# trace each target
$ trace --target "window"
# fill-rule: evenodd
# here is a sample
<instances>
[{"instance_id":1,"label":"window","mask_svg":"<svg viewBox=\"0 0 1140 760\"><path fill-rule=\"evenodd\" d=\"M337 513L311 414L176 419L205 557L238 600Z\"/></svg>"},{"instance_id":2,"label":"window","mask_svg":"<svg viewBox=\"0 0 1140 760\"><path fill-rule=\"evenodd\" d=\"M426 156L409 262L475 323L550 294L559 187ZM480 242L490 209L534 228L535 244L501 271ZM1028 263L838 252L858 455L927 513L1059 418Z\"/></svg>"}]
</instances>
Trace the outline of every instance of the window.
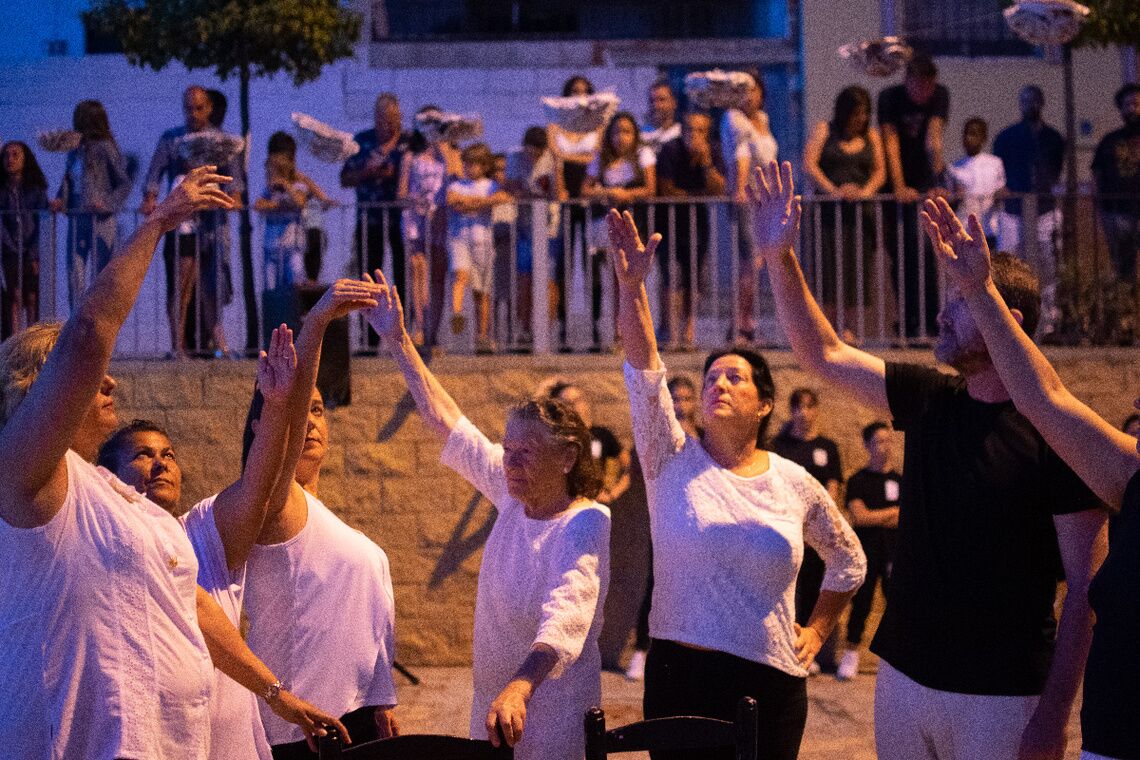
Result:
<instances>
[{"instance_id":1,"label":"window","mask_svg":"<svg viewBox=\"0 0 1140 760\"><path fill-rule=\"evenodd\" d=\"M901 34L914 46L925 50L936 56L1028 56L1036 54L1037 48L1021 40L1009 30L1002 15L1002 4L996 0L959 0L953 3L924 0L901 0L902 20Z\"/></svg>"}]
</instances>

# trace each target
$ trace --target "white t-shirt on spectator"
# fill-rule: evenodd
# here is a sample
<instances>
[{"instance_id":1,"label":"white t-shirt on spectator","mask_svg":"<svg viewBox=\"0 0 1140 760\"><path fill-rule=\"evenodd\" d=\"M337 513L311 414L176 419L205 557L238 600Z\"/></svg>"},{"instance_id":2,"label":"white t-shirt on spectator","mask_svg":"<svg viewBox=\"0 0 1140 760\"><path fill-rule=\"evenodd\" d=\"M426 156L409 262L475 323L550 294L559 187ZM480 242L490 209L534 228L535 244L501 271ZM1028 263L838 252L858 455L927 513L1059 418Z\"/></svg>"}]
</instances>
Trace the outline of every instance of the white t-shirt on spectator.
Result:
<instances>
[{"instance_id":1,"label":"white t-shirt on spectator","mask_svg":"<svg viewBox=\"0 0 1140 760\"><path fill-rule=\"evenodd\" d=\"M460 213L452 209L448 209L448 238L461 240L466 243L487 244L492 240L492 213L490 209L472 214ZM453 193L472 198L489 198L499 190L498 184L492 179L484 177L476 180L456 178L447 185L447 193Z\"/></svg>"},{"instance_id":2,"label":"white t-shirt on spectator","mask_svg":"<svg viewBox=\"0 0 1140 760\"><path fill-rule=\"evenodd\" d=\"M316 497L306 492L308 512L306 524L295 537L274 545L255 545L249 556L245 602L250 624L248 645L289 689L301 698L338 717L364 706L396 705L396 691L391 670L394 653L394 598L388 560L384 552L362 533L346 525ZM302 729L281 719L259 699L262 718L270 745L304 741Z\"/></svg>"},{"instance_id":3,"label":"white t-shirt on spectator","mask_svg":"<svg viewBox=\"0 0 1140 760\"><path fill-rule=\"evenodd\" d=\"M17 529L0 520L0 709L0 753L20 760L146 758L150 760L206 760L209 742L209 701L214 672L198 623L196 602L198 565L191 545L178 521L105 469L94 466L71 450L66 452L67 490L62 507L45 526Z\"/></svg>"},{"instance_id":4,"label":"white t-shirt on spectator","mask_svg":"<svg viewBox=\"0 0 1140 760\"><path fill-rule=\"evenodd\" d=\"M210 731L212 737L225 737L224 741L212 741L209 760L271 760L271 754L259 711L257 696L215 668L213 691L210 704ZM226 558L224 545L216 525L214 506L217 494L202 500L180 519L194 549L198 562L198 584L217 602L235 628L240 628L246 572L246 567L231 573Z\"/></svg>"},{"instance_id":5,"label":"white t-shirt on spectator","mask_svg":"<svg viewBox=\"0 0 1140 760\"><path fill-rule=\"evenodd\" d=\"M631 161L626 158L619 159L610 163L603 171L600 166L600 155L590 163L587 170L588 175L596 178L605 187L619 188L630 186L637 178L637 170ZM656 155L652 149L647 146L640 146L637 151L637 162L643 174L645 169L656 166Z\"/></svg>"},{"instance_id":6,"label":"white t-shirt on spectator","mask_svg":"<svg viewBox=\"0 0 1140 760\"><path fill-rule=\"evenodd\" d=\"M524 505L508 494L501 445L493 444L464 416L454 427L441 454L441 462L461 475L495 505L499 513L483 552L476 599L473 655L474 692L470 728L472 738L486 739L485 720L491 704L537 643L549 646L559 657L556 666L535 692L527 708L527 722L523 737L515 747L515 760L581 760L584 743L583 715L601 699L599 636L609 575L610 510L595 502L577 506L547 520L527 518Z\"/></svg>"},{"instance_id":7,"label":"white t-shirt on spectator","mask_svg":"<svg viewBox=\"0 0 1140 760\"><path fill-rule=\"evenodd\" d=\"M1005 187L1006 180L1003 161L993 154L981 153L974 156L964 156L949 167L950 189L956 194L964 196L959 204L956 212L963 225L966 225L970 214L976 214L988 236L996 235L998 226L994 198L996 192Z\"/></svg>"},{"instance_id":8,"label":"white t-shirt on spectator","mask_svg":"<svg viewBox=\"0 0 1140 760\"><path fill-rule=\"evenodd\" d=\"M793 676L806 677L808 673L797 658L795 648L795 583L806 543L818 552L827 566L821 588L840 592L856 589L864 579L867 564L860 543L823 486L802 467L769 451L769 470L752 477L742 477L716 464L697 439L686 436L675 416L666 383L666 370L638 371L626 363L624 373L630 399L634 436L646 483L654 557L654 585L649 623L651 636L727 653L776 668Z\"/></svg>"},{"instance_id":9,"label":"white t-shirt on spectator","mask_svg":"<svg viewBox=\"0 0 1140 760\"><path fill-rule=\"evenodd\" d=\"M724 164L726 170L727 190L730 195L735 192L737 177L736 167L738 160L744 159L749 162L749 176L755 168L767 165L777 159L778 149L776 140L770 133L761 134L749 119L740 111L736 109L726 110L720 122L720 134ZM761 112L763 123L768 124L768 118L766 113Z\"/></svg>"}]
</instances>

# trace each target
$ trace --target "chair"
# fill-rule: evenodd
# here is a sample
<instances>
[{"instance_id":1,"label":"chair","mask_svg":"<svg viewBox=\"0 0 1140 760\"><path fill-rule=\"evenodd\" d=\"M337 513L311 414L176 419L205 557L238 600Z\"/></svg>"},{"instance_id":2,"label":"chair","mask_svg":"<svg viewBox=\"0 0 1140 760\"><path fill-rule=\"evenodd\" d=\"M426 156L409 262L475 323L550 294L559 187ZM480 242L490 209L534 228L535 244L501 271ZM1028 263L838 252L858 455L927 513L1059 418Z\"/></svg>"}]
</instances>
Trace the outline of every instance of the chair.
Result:
<instances>
[{"instance_id":1,"label":"chair","mask_svg":"<svg viewBox=\"0 0 1140 760\"><path fill-rule=\"evenodd\" d=\"M331 729L327 736L320 738L318 743L320 760L513 760L513 749L503 743L497 749L488 741L441 735L421 734L405 735L344 746L336 731Z\"/></svg>"},{"instance_id":2,"label":"chair","mask_svg":"<svg viewBox=\"0 0 1140 760\"><path fill-rule=\"evenodd\" d=\"M757 760L757 705L754 699L745 696L738 704L735 722L702 717L684 716L645 720L606 731L604 711L594 706L585 714L585 730L586 760L605 760L609 754L643 751L671 751L704 750L733 747L737 760Z\"/></svg>"}]
</instances>

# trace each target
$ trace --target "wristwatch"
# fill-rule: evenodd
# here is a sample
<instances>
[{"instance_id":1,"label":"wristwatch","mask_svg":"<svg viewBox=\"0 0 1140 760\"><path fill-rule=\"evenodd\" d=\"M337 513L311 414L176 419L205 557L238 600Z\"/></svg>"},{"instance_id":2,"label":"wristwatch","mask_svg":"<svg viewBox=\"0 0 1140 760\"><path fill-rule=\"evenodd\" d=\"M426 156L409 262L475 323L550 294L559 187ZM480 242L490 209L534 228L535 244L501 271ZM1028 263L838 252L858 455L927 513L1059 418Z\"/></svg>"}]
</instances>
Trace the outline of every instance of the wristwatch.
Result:
<instances>
[{"instance_id":1,"label":"wristwatch","mask_svg":"<svg viewBox=\"0 0 1140 760\"><path fill-rule=\"evenodd\" d=\"M260 695L267 703L272 701L277 698L284 687L283 683L279 680L276 680L273 684L269 685Z\"/></svg>"}]
</instances>

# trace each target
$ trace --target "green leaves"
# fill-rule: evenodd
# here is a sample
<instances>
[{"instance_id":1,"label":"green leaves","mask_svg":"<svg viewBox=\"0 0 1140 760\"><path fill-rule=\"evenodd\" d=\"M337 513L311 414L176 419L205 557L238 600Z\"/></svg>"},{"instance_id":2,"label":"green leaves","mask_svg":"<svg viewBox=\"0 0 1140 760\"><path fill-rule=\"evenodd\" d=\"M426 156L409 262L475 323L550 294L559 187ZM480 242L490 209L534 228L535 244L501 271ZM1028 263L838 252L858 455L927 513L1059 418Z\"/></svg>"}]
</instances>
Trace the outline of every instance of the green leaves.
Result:
<instances>
[{"instance_id":1,"label":"green leaves","mask_svg":"<svg viewBox=\"0 0 1140 760\"><path fill-rule=\"evenodd\" d=\"M1136 45L1140 38L1140 4L1134 0L1081 0L1091 11L1081 32L1073 44L1077 47L1090 46L1094 47Z\"/></svg>"},{"instance_id":2,"label":"green leaves","mask_svg":"<svg viewBox=\"0 0 1140 760\"><path fill-rule=\"evenodd\" d=\"M363 24L359 15L341 6L338 0L94 0L93 8L84 14L88 23L121 39L127 59L134 65L158 70L177 60L191 69L212 69L221 80L239 73L245 63L255 77L285 73L298 85L316 79L325 65L351 56Z\"/></svg>"}]
</instances>

